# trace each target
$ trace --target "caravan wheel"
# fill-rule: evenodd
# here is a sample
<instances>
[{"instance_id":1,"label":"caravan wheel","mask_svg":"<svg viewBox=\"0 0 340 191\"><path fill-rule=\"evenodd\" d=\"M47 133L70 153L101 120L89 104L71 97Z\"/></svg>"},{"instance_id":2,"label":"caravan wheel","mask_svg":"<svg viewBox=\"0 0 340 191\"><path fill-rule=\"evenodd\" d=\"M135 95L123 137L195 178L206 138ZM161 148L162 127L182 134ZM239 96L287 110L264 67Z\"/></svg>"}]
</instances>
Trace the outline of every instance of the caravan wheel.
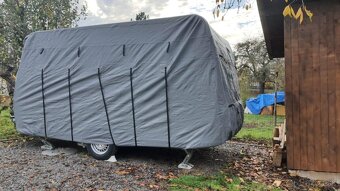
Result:
<instances>
[{"instance_id":1,"label":"caravan wheel","mask_svg":"<svg viewBox=\"0 0 340 191\"><path fill-rule=\"evenodd\" d=\"M90 155L94 158L98 160L106 160L110 158L111 156L115 154L116 149L115 145L111 144L87 144L86 147L87 150Z\"/></svg>"}]
</instances>

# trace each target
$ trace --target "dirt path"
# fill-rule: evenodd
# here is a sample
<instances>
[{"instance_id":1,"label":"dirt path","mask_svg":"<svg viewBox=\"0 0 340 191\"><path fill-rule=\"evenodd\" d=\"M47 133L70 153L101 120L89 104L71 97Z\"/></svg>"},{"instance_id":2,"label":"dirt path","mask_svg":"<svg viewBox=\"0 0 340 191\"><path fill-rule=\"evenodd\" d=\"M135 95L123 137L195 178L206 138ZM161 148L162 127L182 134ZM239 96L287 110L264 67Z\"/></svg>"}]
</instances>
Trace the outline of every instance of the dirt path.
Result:
<instances>
[{"instance_id":1,"label":"dirt path","mask_svg":"<svg viewBox=\"0 0 340 191\"><path fill-rule=\"evenodd\" d=\"M243 177L245 180L249 180L263 182L270 185L277 179L282 180L281 188L292 190L302 190L312 187L322 186L328 188L339 186L329 183L321 183L295 177L291 177L282 169L277 169L271 166L270 153L268 148L251 144L247 144L231 142L214 148L198 150L194 155L191 163L195 165L194 169L190 170L181 170L176 167L185 156L184 152L180 150L175 150L148 148L119 148L117 155L116 155L118 162L114 163L103 161L98 161L91 158L82 147L72 146L77 148L77 153L72 155L59 155L53 157L42 155L40 147L42 144L38 141L34 140L26 143L13 145L0 144L0 190L117 190L166 190L168 187L168 179L185 174L213 175L222 171Z\"/></svg>"}]
</instances>

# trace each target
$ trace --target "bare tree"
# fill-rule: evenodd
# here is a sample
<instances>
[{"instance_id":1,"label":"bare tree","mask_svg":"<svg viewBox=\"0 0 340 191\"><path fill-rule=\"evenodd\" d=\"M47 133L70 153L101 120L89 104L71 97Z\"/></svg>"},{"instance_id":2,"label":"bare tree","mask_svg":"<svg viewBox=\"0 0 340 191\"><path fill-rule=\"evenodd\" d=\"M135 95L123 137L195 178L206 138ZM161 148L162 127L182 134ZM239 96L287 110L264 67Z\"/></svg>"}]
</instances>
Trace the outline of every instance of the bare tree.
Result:
<instances>
[{"instance_id":1,"label":"bare tree","mask_svg":"<svg viewBox=\"0 0 340 191\"><path fill-rule=\"evenodd\" d=\"M275 73L278 72L282 73L284 69L282 59L275 59L271 60L268 55L265 43L263 39L249 39L236 45L236 52L237 68L239 73L247 72L250 76L251 80L259 83L259 93L264 93L265 87L266 82L273 82L274 80Z\"/></svg>"}]
</instances>

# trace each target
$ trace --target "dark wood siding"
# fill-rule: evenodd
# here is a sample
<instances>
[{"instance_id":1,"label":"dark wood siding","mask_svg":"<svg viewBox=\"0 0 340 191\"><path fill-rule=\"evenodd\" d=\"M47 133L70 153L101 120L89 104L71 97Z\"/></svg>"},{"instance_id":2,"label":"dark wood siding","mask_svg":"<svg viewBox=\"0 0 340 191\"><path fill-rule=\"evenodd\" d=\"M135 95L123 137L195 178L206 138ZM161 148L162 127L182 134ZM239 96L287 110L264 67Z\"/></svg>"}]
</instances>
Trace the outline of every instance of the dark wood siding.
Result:
<instances>
[{"instance_id":1,"label":"dark wood siding","mask_svg":"<svg viewBox=\"0 0 340 191\"><path fill-rule=\"evenodd\" d=\"M286 102L287 134L287 163L289 169L295 169L334 172L340 172L340 10L340 1L334 1L319 1L307 3L307 7L313 11L314 15L312 23L306 16L302 25L295 20L288 18L284 21L286 76Z\"/></svg>"}]
</instances>

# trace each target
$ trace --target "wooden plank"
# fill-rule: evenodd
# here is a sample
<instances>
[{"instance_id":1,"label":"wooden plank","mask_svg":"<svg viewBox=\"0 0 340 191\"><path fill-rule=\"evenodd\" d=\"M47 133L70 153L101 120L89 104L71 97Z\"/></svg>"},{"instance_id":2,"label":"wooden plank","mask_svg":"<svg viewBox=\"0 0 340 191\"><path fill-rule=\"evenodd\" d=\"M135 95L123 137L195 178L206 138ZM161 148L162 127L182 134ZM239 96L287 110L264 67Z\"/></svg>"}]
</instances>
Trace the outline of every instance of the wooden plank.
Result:
<instances>
[{"instance_id":1,"label":"wooden plank","mask_svg":"<svg viewBox=\"0 0 340 191\"><path fill-rule=\"evenodd\" d=\"M287 17L284 21L284 25L285 53L285 96L286 94L285 102L286 110L286 114L287 142L286 147L287 149L287 164L289 169L294 169L294 134L293 123L292 116L293 118L292 96L292 65L291 34L291 19Z\"/></svg>"},{"instance_id":2,"label":"wooden plank","mask_svg":"<svg viewBox=\"0 0 340 191\"><path fill-rule=\"evenodd\" d=\"M300 169L300 127L299 120L300 116L299 101L300 96L299 95L299 60L298 53L299 49L298 38L299 38L298 31L298 22L292 19L291 22L291 39L292 71L292 84L294 84L292 87L292 104L293 112L292 118L293 122L292 127L294 130L293 136L294 142L293 148L294 162L294 169Z\"/></svg>"},{"instance_id":3,"label":"wooden plank","mask_svg":"<svg viewBox=\"0 0 340 191\"><path fill-rule=\"evenodd\" d=\"M334 6L334 8L333 12L335 13L334 17L335 31L335 55L336 75L336 85L337 83L336 90L336 126L337 148L336 152L337 156L336 163L337 169L336 167L336 172L340 173L340 12L337 10L340 10L340 2L337 2L336 6Z\"/></svg>"},{"instance_id":4,"label":"wooden plank","mask_svg":"<svg viewBox=\"0 0 340 191\"><path fill-rule=\"evenodd\" d=\"M300 25L298 25L298 31L299 35L298 42L299 47L298 51L299 61L299 76L299 107L300 119L299 117L300 131L300 169L307 169L307 138L306 133L307 135L306 126L306 121L308 120L306 116L307 112L306 111L306 92L305 94L306 86L306 81L307 73L306 69L308 64L306 61L307 54L306 53L306 47L307 49L306 42L306 36L308 32L308 31L305 30L307 24L303 23Z\"/></svg>"},{"instance_id":5,"label":"wooden plank","mask_svg":"<svg viewBox=\"0 0 340 191\"><path fill-rule=\"evenodd\" d=\"M282 165L282 161L283 157L282 150L279 145L280 144L276 144L274 145L273 154L273 165L277 167L281 167Z\"/></svg>"},{"instance_id":6,"label":"wooden plank","mask_svg":"<svg viewBox=\"0 0 340 191\"><path fill-rule=\"evenodd\" d=\"M329 155L328 149L329 147L328 136L328 98L327 93L328 88L327 84L328 80L327 81L328 75L327 77L328 72L326 71L328 70L327 59L327 19L326 15L328 10L320 8L321 9L321 13L319 14L320 20L320 31L319 35L320 41L320 79L321 85L320 83L321 97L321 128L322 126L320 137L322 164L321 171L325 171L330 168L328 155Z\"/></svg>"},{"instance_id":7,"label":"wooden plank","mask_svg":"<svg viewBox=\"0 0 340 191\"><path fill-rule=\"evenodd\" d=\"M334 38L335 34L334 33L334 14L332 4L334 3L329 3L331 4L327 4L327 32L326 37L327 35L327 64L328 88L327 94L328 96L328 123L329 131L328 135L329 145L328 150L329 166L327 169L328 172L335 172L336 168L336 142L337 136L336 138L335 117L335 104L336 100L335 99L336 77L335 57Z\"/></svg>"},{"instance_id":8,"label":"wooden plank","mask_svg":"<svg viewBox=\"0 0 340 191\"><path fill-rule=\"evenodd\" d=\"M304 65L306 74L305 75L304 96L305 116L305 125L304 129L306 137L305 138L306 142L305 143L307 148L307 152L305 158L307 165L306 170L314 170L315 165L314 164L314 158L315 144L314 140L315 128L313 121L313 114L315 102L313 102L313 57L312 50L313 52L312 41L313 43L312 34L314 33L313 28L314 23L310 22L311 21L306 20L304 40L305 42L305 50L306 50L304 58L305 62Z\"/></svg>"},{"instance_id":9,"label":"wooden plank","mask_svg":"<svg viewBox=\"0 0 340 191\"><path fill-rule=\"evenodd\" d=\"M283 121L285 122L281 125L282 129L281 127L280 138L281 141L280 148L284 149L287 144L286 133L286 120Z\"/></svg>"},{"instance_id":10,"label":"wooden plank","mask_svg":"<svg viewBox=\"0 0 340 191\"><path fill-rule=\"evenodd\" d=\"M314 138L315 142L314 147L315 147L314 156L314 170L316 171L320 171L322 170L322 166L321 149L320 139L321 131L321 112L320 108L322 104L321 101L321 93L320 89L322 85L321 86L320 73L320 41L319 37L320 33L319 26L320 21L319 17L319 13L318 9L312 9L315 10L314 14L318 15L313 18L312 37L312 41L313 69L313 100L312 104L314 105L313 108L313 116L314 134Z\"/></svg>"}]
</instances>

